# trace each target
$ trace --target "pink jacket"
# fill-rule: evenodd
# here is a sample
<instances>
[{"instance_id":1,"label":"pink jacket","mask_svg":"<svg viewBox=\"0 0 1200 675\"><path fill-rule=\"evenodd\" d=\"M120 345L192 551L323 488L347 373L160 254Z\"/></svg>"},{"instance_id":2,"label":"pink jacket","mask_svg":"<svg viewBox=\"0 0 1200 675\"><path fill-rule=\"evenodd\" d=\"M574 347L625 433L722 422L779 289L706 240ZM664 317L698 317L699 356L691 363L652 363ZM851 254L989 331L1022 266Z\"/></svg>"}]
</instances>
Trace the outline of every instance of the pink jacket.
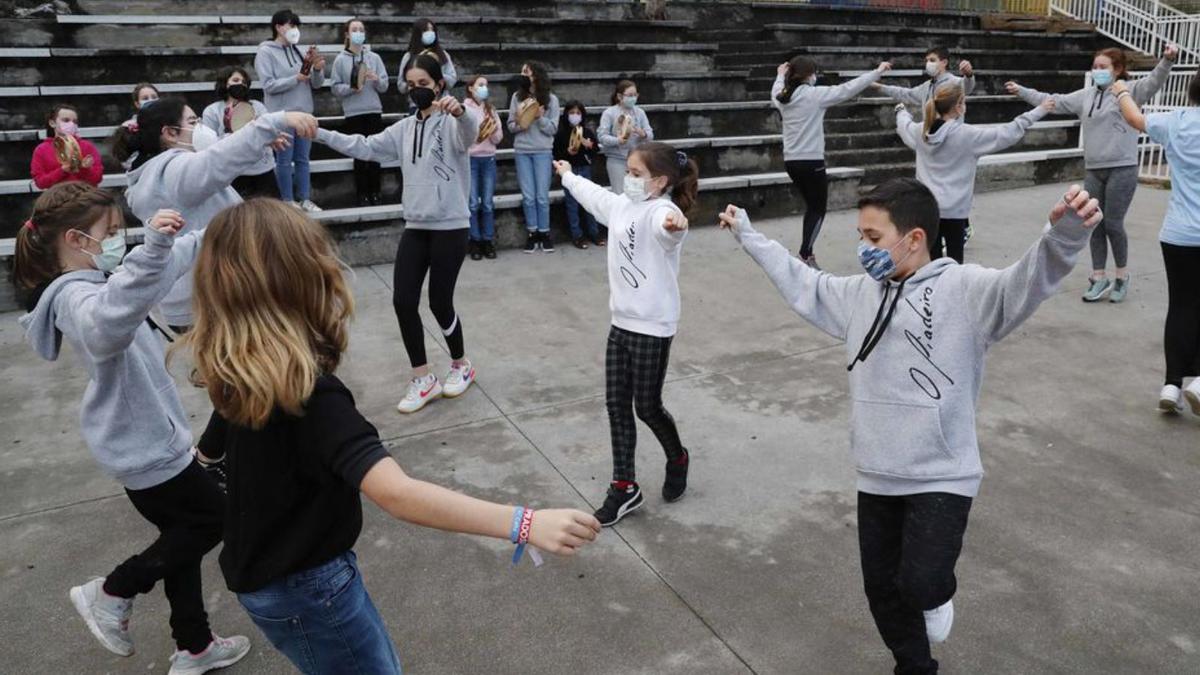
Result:
<instances>
[{"instance_id":1,"label":"pink jacket","mask_svg":"<svg viewBox=\"0 0 1200 675\"><path fill-rule=\"evenodd\" d=\"M497 128L492 135L481 142L470 146L468 154L472 157L490 157L495 155L497 151L497 145L503 140L503 126L500 121L499 114L493 109L492 118ZM478 117L482 120L484 116L484 107L468 96L464 101L464 105L474 111Z\"/></svg>"},{"instance_id":2,"label":"pink jacket","mask_svg":"<svg viewBox=\"0 0 1200 675\"><path fill-rule=\"evenodd\" d=\"M67 173L58 162L53 143L53 137L46 139L35 148L31 163L31 176L39 189L47 189L58 183L76 180L85 181L98 186L104 176L101 156L95 145L84 139L77 140L84 155L92 158L92 166L79 169L79 173Z\"/></svg>"}]
</instances>

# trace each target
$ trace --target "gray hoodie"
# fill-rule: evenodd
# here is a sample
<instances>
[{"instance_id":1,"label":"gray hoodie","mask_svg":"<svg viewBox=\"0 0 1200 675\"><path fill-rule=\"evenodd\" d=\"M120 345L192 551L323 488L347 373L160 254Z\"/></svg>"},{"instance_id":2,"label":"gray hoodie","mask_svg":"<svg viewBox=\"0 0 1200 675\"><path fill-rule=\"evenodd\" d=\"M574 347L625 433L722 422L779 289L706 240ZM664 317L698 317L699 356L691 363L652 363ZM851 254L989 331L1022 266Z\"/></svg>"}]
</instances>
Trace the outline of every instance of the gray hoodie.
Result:
<instances>
[{"instance_id":1,"label":"gray hoodie","mask_svg":"<svg viewBox=\"0 0 1200 675\"><path fill-rule=\"evenodd\" d=\"M975 90L975 77L961 77L953 75L948 72L944 72L936 78L932 78L912 88L908 88L891 85L882 85L877 89L882 94L904 104L917 107L923 112L924 105L930 100L939 87L958 84L963 87L964 95L969 95Z\"/></svg>"},{"instance_id":2,"label":"gray hoodie","mask_svg":"<svg viewBox=\"0 0 1200 675\"><path fill-rule=\"evenodd\" d=\"M344 115L348 117L383 112L380 94L387 91L389 84L389 78L381 57L364 46L357 56L347 49L339 54L333 62L331 82L333 93L340 99ZM357 83L357 69L364 66L380 77L377 81L365 83L362 90L354 90Z\"/></svg>"},{"instance_id":3,"label":"gray hoodie","mask_svg":"<svg viewBox=\"0 0 1200 675\"><path fill-rule=\"evenodd\" d=\"M1077 115L1082 123L1081 128L1084 144L1085 169L1101 169L1134 166L1138 163L1138 132L1125 122L1115 96L1109 87L1087 87L1068 94L1048 94L1029 88L1019 86L1017 96L1031 105L1040 105L1048 96L1055 100L1055 114ZM1128 87L1139 107L1148 102L1165 83L1174 63L1163 58L1148 76L1132 82Z\"/></svg>"},{"instance_id":4,"label":"gray hoodie","mask_svg":"<svg viewBox=\"0 0 1200 675\"><path fill-rule=\"evenodd\" d=\"M925 264L900 287L896 281L877 282L864 274L842 277L811 269L778 243L753 230L743 209L734 233L750 256L761 266L792 309L821 330L846 343L846 364L856 357L881 307L899 301L876 346L849 374L852 405L850 446L856 461L859 491L890 496L942 491L974 498L983 474L976 434L975 416L987 349L1025 321L1073 269L1078 252L1087 244L1090 232L1073 211L1045 230L1031 248L1012 265L1001 270L959 264L946 257Z\"/></svg>"},{"instance_id":5,"label":"gray hoodie","mask_svg":"<svg viewBox=\"0 0 1200 675\"><path fill-rule=\"evenodd\" d=\"M204 231L174 237L147 228L143 245L133 248L117 271L108 278L98 270L77 271L61 275L46 288L33 311L19 318L28 340L41 357L52 362L58 358L64 336L90 375L80 408L81 432L90 451L104 470L129 490L145 490L175 477L191 463L192 433L174 381L166 368L162 341L147 322L147 316L178 278L190 272Z\"/></svg>"},{"instance_id":6,"label":"gray hoodie","mask_svg":"<svg viewBox=\"0 0 1200 675\"><path fill-rule=\"evenodd\" d=\"M560 104L556 95L550 94L549 103L542 117L535 120L528 129L522 130L517 122L517 113L519 105L518 94L514 93L511 98L507 121L508 130L513 134L513 151L520 154L537 153L552 153L554 138L557 132L560 116Z\"/></svg>"},{"instance_id":7,"label":"gray hoodie","mask_svg":"<svg viewBox=\"0 0 1200 675\"><path fill-rule=\"evenodd\" d=\"M201 118L202 123L214 131L220 139L233 133L225 130L225 115L228 105L226 101L221 100L208 105L203 111ZM272 147L264 147L260 161L244 175L258 176L274 170L276 164ZM255 100L248 101L258 117L265 116L269 112L262 102Z\"/></svg>"},{"instance_id":8,"label":"gray hoodie","mask_svg":"<svg viewBox=\"0 0 1200 675\"><path fill-rule=\"evenodd\" d=\"M1002 125L977 126L964 123L961 118L956 118L942 124L925 139L923 123L915 121L906 109L898 107L896 123L899 135L905 144L916 151L916 177L933 192L937 200L941 217L948 219L964 219L970 217L978 158L999 151L1020 142L1028 128L1047 114L1045 109L1037 107Z\"/></svg>"},{"instance_id":9,"label":"gray hoodie","mask_svg":"<svg viewBox=\"0 0 1200 675\"><path fill-rule=\"evenodd\" d=\"M464 108L463 114L457 118L437 111L422 120L419 113L404 118L377 134L367 137L319 129L317 140L340 153L363 161L384 162L400 162L403 178L402 204L406 228L430 230L455 230L469 227L470 161L468 151L477 136L481 120L470 108Z\"/></svg>"},{"instance_id":10,"label":"gray hoodie","mask_svg":"<svg viewBox=\"0 0 1200 675\"><path fill-rule=\"evenodd\" d=\"M777 76L771 90L771 103L781 114L785 161L802 160L823 160L825 155L824 119L826 109L853 99L881 78L881 74L872 70L852 80L836 86L816 86L803 84L793 91L785 104L776 99L786 85L784 75Z\"/></svg>"},{"instance_id":11,"label":"gray hoodie","mask_svg":"<svg viewBox=\"0 0 1200 675\"><path fill-rule=\"evenodd\" d=\"M631 110L619 104L608 107L602 114L597 131L598 140L606 157L616 159L627 159L630 152L637 148L640 144L654 140L654 133L647 116L642 108L635 106ZM617 122L622 114L632 115L634 120L634 127L644 130L648 135L644 138L632 133L624 144L620 143L617 134Z\"/></svg>"},{"instance_id":12,"label":"gray hoodie","mask_svg":"<svg viewBox=\"0 0 1200 675\"><path fill-rule=\"evenodd\" d=\"M304 53L295 45L283 45L273 39L260 43L254 62L254 68L261 83L264 93L264 103L271 112L286 111L313 112L314 108L312 91L321 87L324 82L324 73L316 69L311 70L309 82L305 83L297 79L303 63Z\"/></svg>"},{"instance_id":13,"label":"gray hoodie","mask_svg":"<svg viewBox=\"0 0 1200 675\"><path fill-rule=\"evenodd\" d=\"M205 228L210 220L224 208L241 203L242 199L231 186L233 180L250 172L262 158L264 149L286 130L285 113L277 112L262 116L238 131L223 138L210 147L198 152L176 148L164 151L128 173L128 187L124 195L135 216L143 223L160 209L170 208L182 212L186 223L182 232ZM161 311L169 325L186 326L192 324L191 311L192 279L190 274L184 274L162 300Z\"/></svg>"}]
</instances>

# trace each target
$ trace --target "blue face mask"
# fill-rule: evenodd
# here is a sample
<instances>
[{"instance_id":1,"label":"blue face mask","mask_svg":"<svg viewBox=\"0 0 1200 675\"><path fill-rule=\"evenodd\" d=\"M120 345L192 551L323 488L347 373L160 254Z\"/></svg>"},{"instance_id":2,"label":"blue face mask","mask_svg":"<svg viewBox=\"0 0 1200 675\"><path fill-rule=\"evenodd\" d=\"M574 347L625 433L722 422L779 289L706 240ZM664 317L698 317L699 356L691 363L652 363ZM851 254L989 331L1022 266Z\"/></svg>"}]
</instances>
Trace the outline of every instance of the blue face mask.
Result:
<instances>
[{"instance_id":1,"label":"blue face mask","mask_svg":"<svg viewBox=\"0 0 1200 675\"><path fill-rule=\"evenodd\" d=\"M366 40L366 36L365 32L354 31L350 33L350 40L353 45L358 46L365 44Z\"/></svg>"},{"instance_id":2,"label":"blue face mask","mask_svg":"<svg viewBox=\"0 0 1200 675\"><path fill-rule=\"evenodd\" d=\"M623 105L628 108L632 108L636 106L638 98L636 95L625 95L622 100Z\"/></svg>"},{"instance_id":3,"label":"blue face mask","mask_svg":"<svg viewBox=\"0 0 1200 675\"><path fill-rule=\"evenodd\" d=\"M422 33L422 42L425 46L429 46L433 45L436 41L437 37L436 32L432 30L427 30Z\"/></svg>"},{"instance_id":4,"label":"blue face mask","mask_svg":"<svg viewBox=\"0 0 1200 675\"><path fill-rule=\"evenodd\" d=\"M889 278L895 274L898 264L903 262L907 255L900 261L892 260L891 251L905 241L903 237L896 245L889 249L883 249L869 244L865 241L860 241L858 247L858 256L861 264L868 275L877 281L882 281Z\"/></svg>"},{"instance_id":5,"label":"blue face mask","mask_svg":"<svg viewBox=\"0 0 1200 675\"><path fill-rule=\"evenodd\" d=\"M487 100L489 96L489 90L487 86L479 86L474 89L476 99L482 101Z\"/></svg>"},{"instance_id":6,"label":"blue face mask","mask_svg":"<svg viewBox=\"0 0 1200 675\"><path fill-rule=\"evenodd\" d=\"M124 236L120 234L113 235L102 240L98 240L84 232L80 230L75 230L81 235L100 244L102 253L96 254L86 250L81 251L92 259L94 267L101 272L108 273L116 269L124 258L126 250L126 242Z\"/></svg>"},{"instance_id":7,"label":"blue face mask","mask_svg":"<svg viewBox=\"0 0 1200 675\"><path fill-rule=\"evenodd\" d=\"M1092 80L1095 85L1101 87L1106 87L1112 83L1113 79L1112 71L1107 69L1094 69L1092 72Z\"/></svg>"}]
</instances>

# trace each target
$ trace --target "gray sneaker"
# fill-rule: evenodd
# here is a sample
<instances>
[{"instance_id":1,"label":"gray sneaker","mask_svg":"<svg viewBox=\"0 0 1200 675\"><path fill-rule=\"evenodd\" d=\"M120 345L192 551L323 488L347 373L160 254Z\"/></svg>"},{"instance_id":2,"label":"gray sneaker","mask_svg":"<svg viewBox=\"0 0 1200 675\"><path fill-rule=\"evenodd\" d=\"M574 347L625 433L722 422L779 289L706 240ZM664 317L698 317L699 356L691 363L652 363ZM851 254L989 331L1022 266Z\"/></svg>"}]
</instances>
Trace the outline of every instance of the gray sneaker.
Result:
<instances>
[{"instance_id":1,"label":"gray sneaker","mask_svg":"<svg viewBox=\"0 0 1200 675\"><path fill-rule=\"evenodd\" d=\"M129 621L132 610L132 600L111 596L103 591L104 578L96 578L84 585L71 588L69 594L71 601L91 632L104 647L120 656L131 656L134 652L133 642L129 631Z\"/></svg>"},{"instance_id":2,"label":"gray sneaker","mask_svg":"<svg viewBox=\"0 0 1200 675\"><path fill-rule=\"evenodd\" d=\"M1130 281L1129 277L1123 278L1116 278L1109 296L1109 301L1113 303L1120 303L1125 299L1128 292Z\"/></svg>"},{"instance_id":3,"label":"gray sneaker","mask_svg":"<svg viewBox=\"0 0 1200 675\"><path fill-rule=\"evenodd\" d=\"M1090 279L1089 287L1082 297L1083 302L1096 302L1102 300L1110 290L1112 282L1106 277L1095 279Z\"/></svg>"},{"instance_id":4,"label":"gray sneaker","mask_svg":"<svg viewBox=\"0 0 1200 675\"><path fill-rule=\"evenodd\" d=\"M245 636L232 636L225 639L214 634L213 639L205 650L199 654L193 654L185 650L177 651L171 657L172 665L167 675L201 675L209 671L227 667L241 660L250 651L250 641Z\"/></svg>"}]
</instances>

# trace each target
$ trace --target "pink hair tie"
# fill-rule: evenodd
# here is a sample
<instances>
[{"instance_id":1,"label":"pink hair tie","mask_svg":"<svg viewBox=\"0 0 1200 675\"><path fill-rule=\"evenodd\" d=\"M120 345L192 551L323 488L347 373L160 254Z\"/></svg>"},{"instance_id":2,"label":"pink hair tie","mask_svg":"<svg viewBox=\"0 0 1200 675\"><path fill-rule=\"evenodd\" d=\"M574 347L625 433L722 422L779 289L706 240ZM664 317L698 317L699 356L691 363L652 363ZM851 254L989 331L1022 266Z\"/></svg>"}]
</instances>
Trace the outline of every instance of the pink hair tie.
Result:
<instances>
[{"instance_id":1,"label":"pink hair tie","mask_svg":"<svg viewBox=\"0 0 1200 675\"><path fill-rule=\"evenodd\" d=\"M32 219L27 219L24 223L24 227L32 231L36 231L36 227Z\"/></svg>"}]
</instances>

